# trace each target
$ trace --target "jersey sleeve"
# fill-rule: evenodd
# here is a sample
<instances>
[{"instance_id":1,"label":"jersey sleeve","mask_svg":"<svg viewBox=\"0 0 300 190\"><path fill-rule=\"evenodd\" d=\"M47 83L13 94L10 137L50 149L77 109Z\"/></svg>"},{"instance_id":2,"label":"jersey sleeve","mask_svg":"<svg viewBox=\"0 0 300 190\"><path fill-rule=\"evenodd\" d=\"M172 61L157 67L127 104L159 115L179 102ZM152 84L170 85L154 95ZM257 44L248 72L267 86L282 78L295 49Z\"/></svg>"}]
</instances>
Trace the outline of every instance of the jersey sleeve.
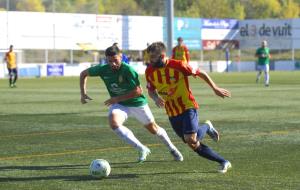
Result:
<instances>
[{"instance_id":1,"label":"jersey sleeve","mask_svg":"<svg viewBox=\"0 0 300 190\"><path fill-rule=\"evenodd\" d=\"M185 63L184 61L178 60L169 60L170 63L169 63L171 67L175 68L182 72L185 76L191 76L191 75L195 76L199 74L200 73L200 69L199 68L195 69L190 66L190 65Z\"/></svg>"},{"instance_id":2,"label":"jersey sleeve","mask_svg":"<svg viewBox=\"0 0 300 190\"><path fill-rule=\"evenodd\" d=\"M127 81L130 88L133 89L140 85L139 77L136 71L131 67L129 67L128 71L126 73L126 81Z\"/></svg>"},{"instance_id":3,"label":"jersey sleeve","mask_svg":"<svg viewBox=\"0 0 300 190\"><path fill-rule=\"evenodd\" d=\"M257 55L258 57L259 53L259 49L256 49L256 51L255 55Z\"/></svg>"},{"instance_id":4,"label":"jersey sleeve","mask_svg":"<svg viewBox=\"0 0 300 190\"><path fill-rule=\"evenodd\" d=\"M99 65L95 65L97 66L90 67L88 70L89 77L90 76L101 76L101 69L102 71L101 67L103 66Z\"/></svg>"},{"instance_id":5,"label":"jersey sleeve","mask_svg":"<svg viewBox=\"0 0 300 190\"><path fill-rule=\"evenodd\" d=\"M184 49L186 57L186 61L189 62L190 60L189 50L188 50L187 46L184 46Z\"/></svg>"},{"instance_id":6,"label":"jersey sleeve","mask_svg":"<svg viewBox=\"0 0 300 190\"><path fill-rule=\"evenodd\" d=\"M174 59L175 58L176 48L175 46L172 50L172 54L171 58Z\"/></svg>"},{"instance_id":7,"label":"jersey sleeve","mask_svg":"<svg viewBox=\"0 0 300 190\"><path fill-rule=\"evenodd\" d=\"M150 80L150 75L151 71L150 70L152 69L148 69L151 67L148 67L145 72L146 82L147 80L147 86L146 86L149 91L154 91L156 89L152 82Z\"/></svg>"}]
</instances>

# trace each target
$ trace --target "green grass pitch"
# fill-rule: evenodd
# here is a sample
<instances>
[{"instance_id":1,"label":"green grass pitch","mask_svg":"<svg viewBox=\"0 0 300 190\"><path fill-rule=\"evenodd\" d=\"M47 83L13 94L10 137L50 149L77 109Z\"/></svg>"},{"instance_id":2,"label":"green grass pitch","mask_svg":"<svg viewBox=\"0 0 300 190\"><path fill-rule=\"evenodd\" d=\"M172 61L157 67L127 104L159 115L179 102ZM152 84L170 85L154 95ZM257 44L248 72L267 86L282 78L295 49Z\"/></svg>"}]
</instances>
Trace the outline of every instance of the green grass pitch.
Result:
<instances>
[{"instance_id":1,"label":"green grass pitch","mask_svg":"<svg viewBox=\"0 0 300 190\"><path fill-rule=\"evenodd\" d=\"M200 106L200 122L210 119L221 134L221 139L218 144L206 137L204 142L232 162L233 167L225 176L216 172L218 164L201 158L180 141L171 128L163 109L157 109L150 100L150 105L158 124L165 128L172 140L183 154L185 159L183 162L175 162L164 146L159 142L157 138L146 131L137 121L130 119L126 124L144 144L148 145L152 152L145 163L136 164L137 152L118 138L108 126L107 117L107 109L103 102L109 97L102 82L97 78L88 78L88 93L94 100L85 105L80 105L79 78L59 78L19 79L18 88L10 89L7 80L0 80L0 189L7 190L24 189L63 190L128 189L184 189L227 190L240 189L245 190L264 189L269 190L300 189L300 72L271 72L271 85L267 88L262 84L254 84L256 73L238 73L210 74L219 86L229 89L232 93L232 99L222 99L214 95L211 89L199 79L191 79L191 87ZM88 168L91 161L97 158L109 160L112 168L111 174L107 179L97 180L90 177ZM145 86L145 78L141 76L142 85Z\"/></svg>"}]
</instances>

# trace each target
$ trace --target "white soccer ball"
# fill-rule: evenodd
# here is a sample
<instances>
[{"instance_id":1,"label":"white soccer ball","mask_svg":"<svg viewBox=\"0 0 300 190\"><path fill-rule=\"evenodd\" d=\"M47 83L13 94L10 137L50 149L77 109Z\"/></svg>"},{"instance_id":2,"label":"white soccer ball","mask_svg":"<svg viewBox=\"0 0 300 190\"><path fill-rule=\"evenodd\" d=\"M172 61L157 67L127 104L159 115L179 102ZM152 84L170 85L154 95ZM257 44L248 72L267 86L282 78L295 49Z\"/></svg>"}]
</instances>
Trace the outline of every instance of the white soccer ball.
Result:
<instances>
[{"instance_id":1,"label":"white soccer ball","mask_svg":"<svg viewBox=\"0 0 300 190\"><path fill-rule=\"evenodd\" d=\"M90 173L93 177L98 178L103 178L107 177L110 173L111 172L111 168L109 164L106 160L102 159L95 159L97 160L93 160L90 165Z\"/></svg>"}]
</instances>

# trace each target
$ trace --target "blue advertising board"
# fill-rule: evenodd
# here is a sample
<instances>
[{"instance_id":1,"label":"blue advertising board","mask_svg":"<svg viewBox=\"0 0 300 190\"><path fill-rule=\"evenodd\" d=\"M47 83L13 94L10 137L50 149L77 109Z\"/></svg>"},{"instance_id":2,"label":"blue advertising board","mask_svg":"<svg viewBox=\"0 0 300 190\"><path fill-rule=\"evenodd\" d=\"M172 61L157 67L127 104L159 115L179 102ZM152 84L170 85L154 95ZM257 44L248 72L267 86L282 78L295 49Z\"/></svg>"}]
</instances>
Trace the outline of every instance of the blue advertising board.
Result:
<instances>
[{"instance_id":1,"label":"blue advertising board","mask_svg":"<svg viewBox=\"0 0 300 190\"><path fill-rule=\"evenodd\" d=\"M35 67L30 67L20 68L18 69L18 73L20 77L40 77L41 75L40 71L40 67L38 66L33 66Z\"/></svg>"},{"instance_id":2,"label":"blue advertising board","mask_svg":"<svg viewBox=\"0 0 300 190\"><path fill-rule=\"evenodd\" d=\"M64 65L62 64L47 64L47 76L63 76L64 74Z\"/></svg>"},{"instance_id":3,"label":"blue advertising board","mask_svg":"<svg viewBox=\"0 0 300 190\"><path fill-rule=\"evenodd\" d=\"M175 17L174 19L173 30L174 34L173 45L177 44L177 39L178 37L182 37L184 41L184 44L190 49L198 50L203 48L202 47L201 31L202 25L202 19L196 18L187 18ZM166 20L164 17L164 30L163 34L165 43L167 40L167 33Z\"/></svg>"},{"instance_id":4,"label":"blue advertising board","mask_svg":"<svg viewBox=\"0 0 300 190\"><path fill-rule=\"evenodd\" d=\"M238 21L239 20L233 19L203 19L202 26L203 28L212 29L238 29L239 26Z\"/></svg>"}]
</instances>

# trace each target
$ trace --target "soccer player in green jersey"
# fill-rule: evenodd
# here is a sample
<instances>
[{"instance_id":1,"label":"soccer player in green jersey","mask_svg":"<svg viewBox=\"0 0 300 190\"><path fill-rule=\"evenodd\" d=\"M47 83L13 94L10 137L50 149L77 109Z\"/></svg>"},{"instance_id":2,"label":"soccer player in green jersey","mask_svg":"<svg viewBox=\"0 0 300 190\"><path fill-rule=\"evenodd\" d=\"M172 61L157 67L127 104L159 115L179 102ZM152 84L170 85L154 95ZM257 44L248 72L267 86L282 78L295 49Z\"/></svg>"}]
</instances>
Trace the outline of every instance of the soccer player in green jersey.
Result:
<instances>
[{"instance_id":1,"label":"soccer player in green jersey","mask_svg":"<svg viewBox=\"0 0 300 190\"><path fill-rule=\"evenodd\" d=\"M269 67L270 59L271 57L269 48L267 46L267 41L265 40L261 42L261 47L257 49L255 55L258 59L258 73L256 79L256 83L258 83L261 75L262 71L264 71L265 81L265 86L268 87L269 85Z\"/></svg>"},{"instance_id":2,"label":"soccer player in green jersey","mask_svg":"<svg viewBox=\"0 0 300 190\"><path fill-rule=\"evenodd\" d=\"M139 122L143 124L149 132L155 135L166 145L176 161L182 161L183 157L181 154L173 144L169 138L165 130L156 124L152 113L148 105L147 99L143 94L138 75L132 67L122 61L122 55L120 49L116 46L112 46L106 49L105 54L107 61L107 65L98 65L87 69L81 72L80 79L81 103L83 104L87 103L87 100L92 100L87 94L86 86L87 84L87 77L89 76L93 77L97 76L101 78L104 82L108 91L110 98L104 102L106 106L109 106L109 124L113 131L123 140L131 145L139 151L139 155L138 162L143 162L150 153L150 150L137 139L131 130L123 125L126 120L130 117L136 118Z\"/></svg>"}]
</instances>

